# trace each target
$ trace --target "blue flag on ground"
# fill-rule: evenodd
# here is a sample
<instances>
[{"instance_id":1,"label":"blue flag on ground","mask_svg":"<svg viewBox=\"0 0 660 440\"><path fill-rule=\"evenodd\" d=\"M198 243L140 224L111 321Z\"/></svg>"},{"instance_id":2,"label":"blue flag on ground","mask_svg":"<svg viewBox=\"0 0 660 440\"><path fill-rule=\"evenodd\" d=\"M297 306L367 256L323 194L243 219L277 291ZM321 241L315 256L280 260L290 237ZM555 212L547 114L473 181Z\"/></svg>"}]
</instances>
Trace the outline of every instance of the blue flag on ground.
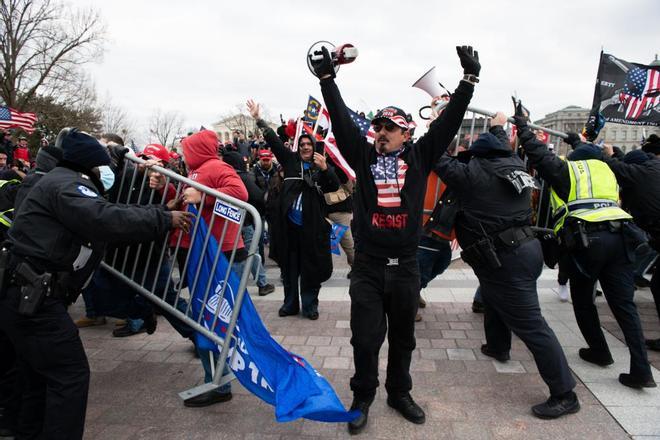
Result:
<instances>
[{"instance_id":1,"label":"blue flag on ground","mask_svg":"<svg viewBox=\"0 0 660 440\"><path fill-rule=\"evenodd\" d=\"M238 348L230 367L241 384L251 392L274 407L277 421L286 422L301 418L326 422L348 422L358 417L359 412L346 410L328 381L321 375L302 357L287 351L273 339L263 324L247 291L244 296L235 332L236 339L231 340L229 360L234 350ZM223 298L220 298L228 263L227 259L221 253L214 273L210 274L218 245L214 236L210 238L205 254L201 255L205 238L208 232L205 222L201 218L197 233L190 249L190 258L188 268L188 280L194 280L196 268L201 264L198 281L191 295L193 318L203 313L202 324L207 328L211 328L216 308L220 309L214 331L224 338L238 291L240 276L231 271ZM219 347L201 334L197 334L197 342L200 348L220 352ZM210 276L213 279L207 301L204 305L204 292ZM193 207L192 212L197 215Z\"/></svg>"}]
</instances>

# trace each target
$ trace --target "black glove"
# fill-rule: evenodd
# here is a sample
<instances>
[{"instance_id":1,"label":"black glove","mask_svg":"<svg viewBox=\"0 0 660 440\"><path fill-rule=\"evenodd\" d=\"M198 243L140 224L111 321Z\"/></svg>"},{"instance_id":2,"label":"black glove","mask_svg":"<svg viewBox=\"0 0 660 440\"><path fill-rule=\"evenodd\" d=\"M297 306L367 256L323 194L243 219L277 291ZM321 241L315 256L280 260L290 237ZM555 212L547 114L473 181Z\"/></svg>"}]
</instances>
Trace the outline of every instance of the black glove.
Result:
<instances>
[{"instance_id":1,"label":"black glove","mask_svg":"<svg viewBox=\"0 0 660 440\"><path fill-rule=\"evenodd\" d=\"M527 120L528 118L523 109L521 102L518 102L515 107L514 122L518 130L518 134L528 130L528 124Z\"/></svg>"},{"instance_id":2,"label":"black glove","mask_svg":"<svg viewBox=\"0 0 660 440\"><path fill-rule=\"evenodd\" d=\"M567 132L567 138L563 140L568 144L571 145L572 149L574 149L581 144L582 144L582 142L578 134L573 132Z\"/></svg>"},{"instance_id":3,"label":"black glove","mask_svg":"<svg viewBox=\"0 0 660 440\"><path fill-rule=\"evenodd\" d=\"M334 67L331 56L327 48L324 45L321 49L322 53L322 60L312 60L311 63L315 74L319 79L326 75L330 75L331 78L335 78L336 76Z\"/></svg>"},{"instance_id":4,"label":"black glove","mask_svg":"<svg viewBox=\"0 0 660 440\"><path fill-rule=\"evenodd\" d=\"M479 61L478 52L473 50L472 46L456 46L457 53L461 62L461 64L464 70L464 74L470 74L478 76L481 68Z\"/></svg>"},{"instance_id":5,"label":"black glove","mask_svg":"<svg viewBox=\"0 0 660 440\"><path fill-rule=\"evenodd\" d=\"M617 158L615 159L623 160L624 155L625 157L625 152L620 148L616 146L613 146L613 152L612 157Z\"/></svg>"}]
</instances>

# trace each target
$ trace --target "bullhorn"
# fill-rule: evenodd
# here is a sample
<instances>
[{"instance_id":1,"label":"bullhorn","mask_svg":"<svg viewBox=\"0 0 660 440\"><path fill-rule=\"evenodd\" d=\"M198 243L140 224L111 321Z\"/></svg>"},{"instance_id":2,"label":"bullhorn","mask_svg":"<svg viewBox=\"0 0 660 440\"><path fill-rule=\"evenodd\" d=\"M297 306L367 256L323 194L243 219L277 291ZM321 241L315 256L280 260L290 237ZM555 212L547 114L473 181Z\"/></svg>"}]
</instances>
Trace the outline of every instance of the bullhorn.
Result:
<instances>
[{"instance_id":1,"label":"bullhorn","mask_svg":"<svg viewBox=\"0 0 660 440\"><path fill-rule=\"evenodd\" d=\"M424 91L434 98L449 94L437 79L434 66L430 69L415 82L412 87L418 88ZM431 106L424 106L419 109L419 116L423 119L428 120L431 116L425 116L422 112L429 110L433 110ZM434 102L434 107L437 107L437 102Z\"/></svg>"},{"instance_id":2,"label":"bullhorn","mask_svg":"<svg viewBox=\"0 0 660 440\"><path fill-rule=\"evenodd\" d=\"M312 65L312 61L318 61L322 59L322 48L326 47L330 53L335 73L339 70L339 65L346 64L353 62L358 57L358 49L352 44L348 43L337 46L327 41L320 40L314 43L308 50L306 59L309 70L314 74L314 70Z\"/></svg>"}]
</instances>

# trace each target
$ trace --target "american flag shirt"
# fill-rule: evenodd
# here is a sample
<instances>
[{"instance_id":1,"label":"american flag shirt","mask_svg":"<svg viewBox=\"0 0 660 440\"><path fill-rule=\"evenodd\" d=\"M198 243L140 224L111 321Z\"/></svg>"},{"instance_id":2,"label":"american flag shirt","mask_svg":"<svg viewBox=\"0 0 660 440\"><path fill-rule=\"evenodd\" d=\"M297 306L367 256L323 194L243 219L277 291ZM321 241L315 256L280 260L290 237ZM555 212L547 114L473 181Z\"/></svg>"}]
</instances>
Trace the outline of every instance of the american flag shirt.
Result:
<instances>
[{"instance_id":1,"label":"american flag shirt","mask_svg":"<svg viewBox=\"0 0 660 440\"><path fill-rule=\"evenodd\" d=\"M408 166L399 156L403 149L397 152L386 155L378 155L376 163L370 165L372 173L377 190L377 205L382 207L391 208L396 208L401 206L401 191L405 183L406 173Z\"/></svg>"}]
</instances>

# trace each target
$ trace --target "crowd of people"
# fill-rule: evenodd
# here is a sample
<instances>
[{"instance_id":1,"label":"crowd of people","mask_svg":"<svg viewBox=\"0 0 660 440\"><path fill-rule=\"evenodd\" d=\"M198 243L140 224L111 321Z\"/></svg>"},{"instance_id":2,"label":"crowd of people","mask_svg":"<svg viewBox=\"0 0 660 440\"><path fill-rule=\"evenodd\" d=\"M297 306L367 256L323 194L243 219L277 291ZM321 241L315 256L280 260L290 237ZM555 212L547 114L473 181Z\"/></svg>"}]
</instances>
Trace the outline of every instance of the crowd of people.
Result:
<instances>
[{"instance_id":1,"label":"crowd of people","mask_svg":"<svg viewBox=\"0 0 660 440\"><path fill-rule=\"evenodd\" d=\"M601 367L614 363L594 305L597 280L623 333L631 355L630 369L619 376L621 384L634 388L655 387L646 349L660 350L660 340L645 340L634 299L635 265L649 267L648 255L660 247L660 193L644 189L660 182L660 139L653 134L640 148L625 155L608 145L601 149L592 143L598 133L568 134L573 150L566 158L559 157L534 135L521 104L514 109L518 141L512 143L504 128L508 118L501 112L491 119L489 130L466 144L456 138L480 74L479 54L468 46L456 47L464 74L453 94L436 98L450 101L441 113L435 114L426 134L416 139L411 116L395 105L382 108L371 121L375 141L369 143L350 117L338 87L332 57L326 49L312 65L318 77L339 151L356 176L354 180L323 149L323 142L308 133L291 140L284 129L275 131L261 117L260 105L251 99L246 104L261 133L234 133L234 139L221 144L215 132L205 129L181 139L181 154L153 143L139 151L140 163L127 160L123 138L111 132L95 136L67 128L52 142L44 141L33 159L22 136L15 146L3 131L0 143L0 205L3 241L0 261L0 434L15 433L18 438L82 438L90 372L77 328L107 324L106 317L119 319L112 333L116 338L156 332L160 313L183 338L189 339L204 371L204 382L211 382L216 354L197 346L194 329L172 312L148 302L127 284L98 266L104 257L116 267L132 267L132 278L152 280L154 293L182 314L190 314L190 302L176 293L190 284L186 276L192 218L185 206L195 205L236 273L242 274L251 242L258 241L259 256L249 267L261 297L275 291L264 270L267 256L278 265L285 298L278 316L298 315L316 321L323 310L318 298L322 285L333 273L331 246L332 222L346 227L341 242L349 268L351 308L350 324L355 372L349 383L354 396L351 407L361 415L347 425L351 435L363 431L378 387L379 350L387 337L389 347L385 384L387 403L411 423L424 424L427 415L412 397L411 357L415 347L414 322L421 319L422 290L451 264L451 240L458 239L464 261L474 270L480 284L472 311L484 313L485 342L480 351L500 362L508 361L513 333L529 347L551 397L531 409L536 417L550 419L577 412L581 408L564 351L541 314L536 285L544 264L559 267L564 286L570 279L570 296L578 325L588 347L578 350L581 359ZM212 215L215 200L190 185L179 189L153 167L157 165L254 206L266 226L257 238L253 220L240 225ZM227 384L184 401L184 406L201 407L231 400L231 385ZM533 228L532 196L542 179L550 224ZM82 294L86 315L73 323L66 308ZM660 317L660 274L654 273L650 285ZM137 243L152 243L147 257L146 246L131 247ZM171 278L175 265L180 278Z\"/></svg>"}]
</instances>

